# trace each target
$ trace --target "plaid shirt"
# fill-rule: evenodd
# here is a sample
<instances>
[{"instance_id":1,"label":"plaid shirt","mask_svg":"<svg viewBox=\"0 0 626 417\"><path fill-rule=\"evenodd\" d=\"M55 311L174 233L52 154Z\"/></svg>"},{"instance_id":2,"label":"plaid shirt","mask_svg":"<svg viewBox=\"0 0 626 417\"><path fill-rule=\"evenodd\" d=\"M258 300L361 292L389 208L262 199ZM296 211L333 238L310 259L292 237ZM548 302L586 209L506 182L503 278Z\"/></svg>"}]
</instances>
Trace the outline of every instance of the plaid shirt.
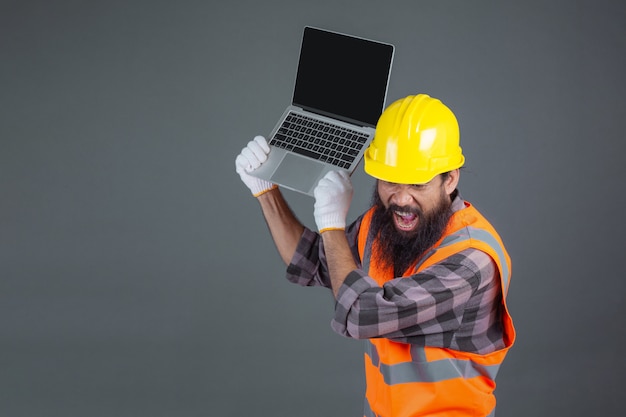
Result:
<instances>
[{"instance_id":1,"label":"plaid shirt","mask_svg":"<svg viewBox=\"0 0 626 417\"><path fill-rule=\"evenodd\" d=\"M357 247L357 239L362 218L362 215L346 229L346 234L359 269L352 271L346 278L337 295L334 317L330 326L338 333L351 338L362 339L384 337L394 341L426 346L441 347L482 354L503 348L504 344L501 321L502 297L498 272L495 262L484 252L471 248L459 252L411 276L392 279L381 286L362 269ZM287 280L303 286L322 286L331 288L325 253L320 235L306 228L290 264L287 269ZM464 207L462 198L458 194L453 202L452 209L456 211Z\"/></svg>"}]
</instances>

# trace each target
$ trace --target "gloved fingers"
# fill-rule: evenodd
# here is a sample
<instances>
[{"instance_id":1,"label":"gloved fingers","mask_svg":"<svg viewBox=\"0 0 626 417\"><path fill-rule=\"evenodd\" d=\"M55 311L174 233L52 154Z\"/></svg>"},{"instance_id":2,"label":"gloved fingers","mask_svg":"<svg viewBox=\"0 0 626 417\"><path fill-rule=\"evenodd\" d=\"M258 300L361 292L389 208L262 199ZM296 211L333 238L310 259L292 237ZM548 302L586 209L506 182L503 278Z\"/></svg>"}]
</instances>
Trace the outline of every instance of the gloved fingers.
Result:
<instances>
[{"instance_id":1,"label":"gloved fingers","mask_svg":"<svg viewBox=\"0 0 626 417\"><path fill-rule=\"evenodd\" d=\"M243 155L243 150L242 153L237 156L236 159L235 163L236 167L236 172L240 173L245 172L252 170L252 166L247 158Z\"/></svg>"},{"instance_id":2,"label":"gloved fingers","mask_svg":"<svg viewBox=\"0 0 626 417\"><path fill-rule=\"evenodd\" d=\"M257 136L252 140L248 142L246 146L236 158L235 163L236 171L240 176L242 181L250 190L255 197L257 197L267 191L276 187L276 185L268 181L257 178L251 175L250 172L257 168L267 160L270 149L265 138L261 136Z\"/></svg>"},{"instance_id":3,"label":"gloved fingers","mask_svg":"<svg viewBox=\"0 0 626 417\"><path fill-rule=\"evenodd\" d=\"M262 163L266 161L270 150L270 148L266 140L263 136L256 136L253 140L249 141L245 148L244 147L236 159L236 166L238 170L242 169L248 171L258 168Z\"/></svg>"},{"instance_id":4,"label":"gloved fingers","mask_svg":"<svg viewBox=\"0 0 626 417\"><path fill-rule=\"evenodd\" d=\"M265 162L267 160L269 151L269 147L266 142L264 143L259 143L256 139L249 142L247 148L254 155L255 159L261 163Z\"/></svg>"},{"instance_id":5,"label":"gloved fingers","mask_svg":"<svg viewBox=\"0 0 626 417\"><path fill-rule=\"evenodd\" d=\"M347 171L339 170L335 171L332 171L326 174L326 177L329 178L333 179L335 181L342 182L349 181L350 177Z\"/></svg>"},{"instance_id":6,"label":"gloved fingers","mask_svg":"<svg viewBox=\"0 0 626 417\"><path fill-rule=\"evenodd\" d=\"M340 201L351 201L353 190L349 175L346 171L334 171L326 174L318 183L318 184L314 190L314 196L316 205L337 204L341 204Z\"/></svg>"},{"instance_id":7,"label":"gloved fingers","mask_svg":"<svg viewBox=\"0 0 626 417\"><path fill-rule=\"evenodd\" d=\"M253 140L261 147L265 154L267 154L270 152L270 148L265 137L260 135L256 135Z\"/></svg>"},{"instance_id":8,"label":"gloved fingers","mask_svg":"<svg viewBox=\"0 0 626 417\"><path fill-rule=\"evenodd\" d=\"M251 149L251 145L254 142L250 142L247 147L242 150L241 154L245 159L247 161L246 170L249 171L253 170L259 167L267 158L266 155L264 158L260 159L255 150Z\"/></svg>"},{"instance_id":9,"label":"gloved fingers","mask_svg":"<svg viewBox=\"0 0 626 417\"><path fill-rule=\"evenodd\" d=\"M343 182L349 184L351 188L351 179L350 174L346 171L338 171L337 173L341 178Z\"/></svg>"},{"instance_id":10,"label":"gloved fingers","mask_svg":"<svg viewBox=\"0 0 626 417\"><path fill-rule=\"evenodd\" d=\"M346 216L350 206L353 191L351 181L348 173L344 171L333 171L326 174L318 183L314 191L315 202L314 205L314 215L316 224L320 232L332 229L345 229Z\"/></svg>"},{"instance_id":11,"label":"gloved fingers","mask_svg":"<svg viewBox=\"0 0 626 417\"><path fill-rule=\"evenodd\" d=\"M326 174L318 183L318 187L323 188L330 188L337 189L343 191L351 190L352 186L349 174L345 171L331 171Z\"/></svg>"},{"instance_id":12,"label":"gloved fingers","mask_svg":"<svg viewBox=\"0 0 626 417\"><path fill-rule=\"evenodd\" d=\"M332 181L325 176L319 180L317 185L316 188L317 189L325 188L331 186L332 186Z\"/></svg>"}]
</instances>

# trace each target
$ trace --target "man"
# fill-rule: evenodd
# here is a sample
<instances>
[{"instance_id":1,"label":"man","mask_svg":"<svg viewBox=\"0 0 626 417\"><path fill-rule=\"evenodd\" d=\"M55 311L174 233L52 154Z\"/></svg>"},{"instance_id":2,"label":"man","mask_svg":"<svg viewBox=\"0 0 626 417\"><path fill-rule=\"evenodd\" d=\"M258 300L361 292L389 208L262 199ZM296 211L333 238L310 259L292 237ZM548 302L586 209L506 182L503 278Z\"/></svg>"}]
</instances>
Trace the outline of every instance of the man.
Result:
<instances>
[{"instance_id":1,"label":"man","mask_svg":"<svg viewBox=\"0 0 626 417\"><path fill-rule=\"evenodd\" d=\"M302 286L321 285L331 289L337 301L332 326L335 331L348 337L366 340L365 369L367 386L364 416L388 417L425 416L486 416L495 414L495 378L498 368L515 339L515 332L505 302L510 276L510 259L496 231L471 204L463 200L457 188L464 159L459 143L458 123L452 111L439 100L422 94L403 98L390 105L379 118L374 139L364 155L364 170L377 180L371 208L348 226L346 218L353 192L349 176L343 172L331 172L320 180L314 192L314 217L319 234L309 230L296 219L277 186L250 176L248 172L264 162L270 150L264 138L256 136L236 159L236 170L258 200L278 250L287 267L287 279Z\"/></svg>"}]
</instances>

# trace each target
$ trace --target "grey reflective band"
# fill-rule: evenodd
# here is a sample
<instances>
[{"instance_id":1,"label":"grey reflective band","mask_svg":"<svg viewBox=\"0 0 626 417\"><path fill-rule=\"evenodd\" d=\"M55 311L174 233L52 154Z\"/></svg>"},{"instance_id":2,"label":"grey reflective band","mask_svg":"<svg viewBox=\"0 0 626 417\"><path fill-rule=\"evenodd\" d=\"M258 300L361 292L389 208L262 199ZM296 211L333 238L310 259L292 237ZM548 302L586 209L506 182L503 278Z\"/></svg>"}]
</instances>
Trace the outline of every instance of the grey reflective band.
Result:
<instances>
[{"instance_id":1,"label":"grey reflective band","mask_svg":"<svg viewBox=\"0 0 626 417\"><path fill-rule=\"evenodd\" d=\"M364 417L378 417L371 409L370 405L367 399L368 398L365 398L364 409Z\"/></svg>"},{"instance_id":2,"label":"grey reflective band","mask_svg":"<svg viewBox=\"0 0 626 417\"><path fill-rule=\"evenodd\" d=\"M502 271L502 278L504 286L504 291L508 290L510 274L509 266L506 260L504 249L498 241L492 234L487 231L483 229L468 227L470 231L470 235L472 239L478 240L483 242L493 248L497 255L499 259L499 265L501 265Z\"/></svg>"},{"instance_id":3,"label":"grey reflective band","mask_svg":"<svg viewBox=\"0 0 626 417\"><path fill-rule=\"evenodd\" d=\"M429 362L407 362L394 365L389 365L381 364L380 371L387 385L391 385L414 382L437 382L459 378L468 379L481 376L494 380L499 369L499 365L484 366L469 360L464 360L452 358Z\"/></svg>"},{"instance_id":4,"label":"grey reflective band","mask_svg":"<svg viewBox=\"0 0 626 417\"><path fill-rule=\"evenodd\" d=\"M438 382L452 379L461 378L467 379L482 376L490 379L495 380L500 365L482 365L468 359L448 358L429 362L424 360L425 356L423 348L414 346L411 349L412 354L414 361L391 365L380 363L376 348L371 342L368 342L367 353L374 366L379 367L381 373L387 385L416 382Z\"/></svg>"},{"instance_id":5,"label":"grey reflective band","mask_svg":"<svg viewBox=\"0 0 626 417\"><path fill-rule=\"evenodd\" d=\"M380 362L379 356L376 347L370 342L372 341L368 341L365 345L365 352L367 356L369 356L371 361L374 366L378 367L378 366Z\"/></svg>"},{"instance_id":6,"label":"grey reflective band","mask_svg":"<svg viewBox=\"0 0 626 417\"><path fill-rule=\"evenodd\" d=\"M416 269L438 250L462 241L469 240L473 240L480 241L490 246L495 252L498 257L496 260L502 269L502 278L504 286L504 293L508 289L510 274L509 266L506 260L504 249L495 237L489 232L483 229L472 227L466 227L446 237L438 247L432 250L416 265L415 269Z\"/></svg>"}]
</instances>

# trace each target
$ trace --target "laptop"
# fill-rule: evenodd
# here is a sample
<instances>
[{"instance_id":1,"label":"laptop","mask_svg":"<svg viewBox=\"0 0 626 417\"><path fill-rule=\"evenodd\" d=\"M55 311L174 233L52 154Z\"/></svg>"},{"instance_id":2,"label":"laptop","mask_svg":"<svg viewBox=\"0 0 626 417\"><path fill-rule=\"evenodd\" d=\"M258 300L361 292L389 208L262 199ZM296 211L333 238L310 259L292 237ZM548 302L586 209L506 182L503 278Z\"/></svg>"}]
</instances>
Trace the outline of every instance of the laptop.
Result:
<instances>
[{"instance_id":1,"label":"laptop","mask_svg":"<svg viewBox=\"0 0 626 417\"><path fill-rule=\"evenodd\" d=\"M307 26L304 29L292 101L269 135L268 140L271 149L267 161L250 174L313 197L313 191L319 180L330 170L344 170L352 174L362 158L365 150L373 138L377 121L384 109L395 47L391 44Z\"/></svg>"}]
</instances>

